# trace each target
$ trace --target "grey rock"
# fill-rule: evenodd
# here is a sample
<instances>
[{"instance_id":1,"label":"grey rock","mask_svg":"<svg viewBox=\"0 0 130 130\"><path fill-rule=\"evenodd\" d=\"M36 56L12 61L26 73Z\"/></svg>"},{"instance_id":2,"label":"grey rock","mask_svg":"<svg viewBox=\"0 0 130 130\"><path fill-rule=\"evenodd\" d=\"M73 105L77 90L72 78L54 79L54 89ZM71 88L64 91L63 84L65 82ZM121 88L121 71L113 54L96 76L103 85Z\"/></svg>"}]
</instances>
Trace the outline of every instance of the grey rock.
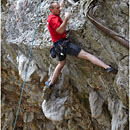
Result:
<instances>
[{"instance_id":1,"label":"grey rock","mask_svg":"<svg viewBox=\"0 0 130 130\"><path fill-rule=\"evenodd\" d=\"M45 85L45 81L50 80L52 77L53 72L58 62L50 57L49 50L52 45L51 38L46 23L47 17L50 13L48 8L50 0L43 0L40 10L38 26L34 43L32 49L32 53L27 78L23 92L22 102L16 126L16 129L31 130L69 130L67 129L76 130L86 130L90 129L97 130L129 130L128 121L128 89L129 85L128 78L128 59L129 55L128 50L109 37L105 35L99 30L88 20L87 15L88 7L93 0L84 0L80 1L74 0L69 0L64 3L66 3L64 11L61 13L61 17L64 18L64 12L67 11L71 12L71 17L67 27L68 33L68 37L71 41L79 46L86 51L98 57L106 63L111 65L118 69L118 74L107 73L101 68L93 64L86 60L78 59L74 57L67 56L66 64L52 89L43 88ZM2 107L1 120L2 130L13 129L13 124L15 117L24 78L30 50L32 43L34 33L39 1L35 0L28 0L27 5L24 7L26 0L8 0L6 1L2 1L1 24L1 62L1 77L2 75L1 84L2 98L1 109ZM93 12L94 17L104 25L118 33L127 39L129 39L128 20L128 6L129 8L128 0L114 0L110 1L98 0L94 9Z\"/></svg>"}]
</instances>

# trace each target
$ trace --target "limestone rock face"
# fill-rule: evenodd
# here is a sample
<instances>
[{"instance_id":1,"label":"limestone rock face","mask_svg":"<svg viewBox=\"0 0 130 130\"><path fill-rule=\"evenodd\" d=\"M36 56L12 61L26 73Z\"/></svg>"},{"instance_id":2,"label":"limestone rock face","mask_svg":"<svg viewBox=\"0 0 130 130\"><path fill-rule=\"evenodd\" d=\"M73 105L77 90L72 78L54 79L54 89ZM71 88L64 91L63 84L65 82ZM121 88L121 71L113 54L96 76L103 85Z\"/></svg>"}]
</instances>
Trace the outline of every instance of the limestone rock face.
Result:
<instances>
[{"instance_id":1,"label":"limestone rock face","mask_svg":"<svg viewBox=\"0 0 130 130\"><path fill-rule=\"evenodd\" d=\"M129 5L128 0L115 0L109 1L99 0L95 1L91 0L65 0L65 9L61 12L61 16L64 20L64 12L68 11L72 13L67 27L68 37L70 41L78 45L86 51L96 56L106 63L115 67L118 71L116 74L112 73L108 73L103 69L93 64L86 60L75 58L76 57L67 56L66 63L55 85L50 89L45 86L45 81L50 80L57 64L57 60L50 57L49 51L52 44L50 35L46 25L47 17L50 13L48 8L50 0L43 0L41 4L40 13L39 10L40 1L34 0L2 0L2 11L1 13L2 17L1 26L2 30L1 63L1 90L2 94L1 99L1 109L2 107L1 120L2 130L11 130L13 129L22 89L23 88L22 100L17 120L16 127L17 130L90 130L128 130L128 107L129 99L128 93L129 89L128 75L129 65L128 60L129 58L128 49L122 46L116 41L111 38L98 29L89 21L87 12L92 2L96 3L93 9L93 15L95 19L105 26L118 33L122 37L128 40L128 27ZM39 19L37 19L37 14L38 12ZM38 26L35 34L36 25Z\"/></svg>"}]
</instances>

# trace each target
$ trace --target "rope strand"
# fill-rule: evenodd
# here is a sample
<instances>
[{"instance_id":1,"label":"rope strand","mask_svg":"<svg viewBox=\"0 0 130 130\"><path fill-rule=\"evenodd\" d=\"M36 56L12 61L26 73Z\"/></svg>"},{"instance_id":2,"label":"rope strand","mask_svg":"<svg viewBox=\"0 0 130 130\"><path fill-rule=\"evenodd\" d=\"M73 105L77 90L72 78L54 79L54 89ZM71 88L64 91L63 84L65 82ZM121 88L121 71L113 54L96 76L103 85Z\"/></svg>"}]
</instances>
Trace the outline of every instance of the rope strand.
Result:
<instances>
[{"instance_id":1,"label":"rope strand","mask_svg":"<svg viewBox=\"0 0 130 130\"><path fill-rule=\"evenodd\" d=\"M39 18L40 10L41 4L41 0L40 0L40 4L39 9L37 15L36 24L33 38L31 48L30 49L29 58L26 68L25 77L22 87L21 96L20 97L19 104L16 115L14 126L13 130L15 130L17 120L19 112L22 99L23 91L26 80L28 70L29 66L32 53L33 44L34 42L37 29Z\"/></svg>"}]
</instances>

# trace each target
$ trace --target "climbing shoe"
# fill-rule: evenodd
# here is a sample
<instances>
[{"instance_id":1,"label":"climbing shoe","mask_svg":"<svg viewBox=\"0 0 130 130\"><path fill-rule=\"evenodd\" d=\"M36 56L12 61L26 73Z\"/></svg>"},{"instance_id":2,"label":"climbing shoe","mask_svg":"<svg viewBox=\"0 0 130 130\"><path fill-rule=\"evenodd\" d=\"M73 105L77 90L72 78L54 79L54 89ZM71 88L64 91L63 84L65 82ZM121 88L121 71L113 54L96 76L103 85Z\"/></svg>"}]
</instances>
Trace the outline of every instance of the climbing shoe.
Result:
<instances>
[{"instance_id":1,"label":"climbing shoe","mask_svg":"<svg viewBox=\"0 0 130 130\"><path fill-rule=\"evenodd\" d=\"M110 68L105 69L106 72L111 73L109 72L117 73L117 70L113 67L110 65Z\"/></svg>"},{"instance_id":2,"label":"climbing shoe","mask_svg":"<svg viewBox=\"0 0 130 130\"><path fill-rule=\"evenodd\" d=\"M52 86L52 84L50 84L50 81L46 81L45 84L48 88L51 88Z\"/></svg>"}]
</instances>

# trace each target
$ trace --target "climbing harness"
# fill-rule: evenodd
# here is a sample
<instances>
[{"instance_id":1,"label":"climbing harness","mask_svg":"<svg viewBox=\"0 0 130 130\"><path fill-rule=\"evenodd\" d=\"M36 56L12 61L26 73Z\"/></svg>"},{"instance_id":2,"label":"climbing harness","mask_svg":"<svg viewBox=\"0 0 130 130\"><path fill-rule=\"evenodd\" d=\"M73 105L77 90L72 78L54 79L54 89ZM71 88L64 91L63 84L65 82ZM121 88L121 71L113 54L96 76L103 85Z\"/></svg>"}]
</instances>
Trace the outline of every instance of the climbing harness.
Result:
<instances>
[{"instance_id":1,"label":"climbing harness","mask_svg":"<svg viewBox=\"0 0 130 130\"><path fill-rule=\"evenodd\" d=\"M50 53L52 58L55 58L56 56L57 55L64 56L66 52L66 48L67 50L69 40L67 39L62 39L54 43L53 47L50 49Z\"/></svg>"},{"instance_id":2,"label":"climbing harness","mask_svg":"<svg viewBox=\"0 0 130 130\"><path fill-rule=\"evenodd\" d=\"M40 1L40 3L37 15L36 23L33 37L32 44L30 49L29 58L26 68L24 81L22 87L21 96L20 97L19 104L16 115L14 126L13 130L15 130L17 119L19 112L22 98L24 86L26 81L27 74L29 66L32 53L33 44L34 42L37 29L38 26L39 16L41 4L41 0Z\"/></svg>"},{"instance_id":3,"label":"climbing harness","mask_svg":"<svg viewBox=\"0 0 130 130\"><path fill-rule=\"evenodd\" d=\"M50 49L50 54L52 58L56 58L56 52L54 46Z\"/></svg>"}]
</instances>

